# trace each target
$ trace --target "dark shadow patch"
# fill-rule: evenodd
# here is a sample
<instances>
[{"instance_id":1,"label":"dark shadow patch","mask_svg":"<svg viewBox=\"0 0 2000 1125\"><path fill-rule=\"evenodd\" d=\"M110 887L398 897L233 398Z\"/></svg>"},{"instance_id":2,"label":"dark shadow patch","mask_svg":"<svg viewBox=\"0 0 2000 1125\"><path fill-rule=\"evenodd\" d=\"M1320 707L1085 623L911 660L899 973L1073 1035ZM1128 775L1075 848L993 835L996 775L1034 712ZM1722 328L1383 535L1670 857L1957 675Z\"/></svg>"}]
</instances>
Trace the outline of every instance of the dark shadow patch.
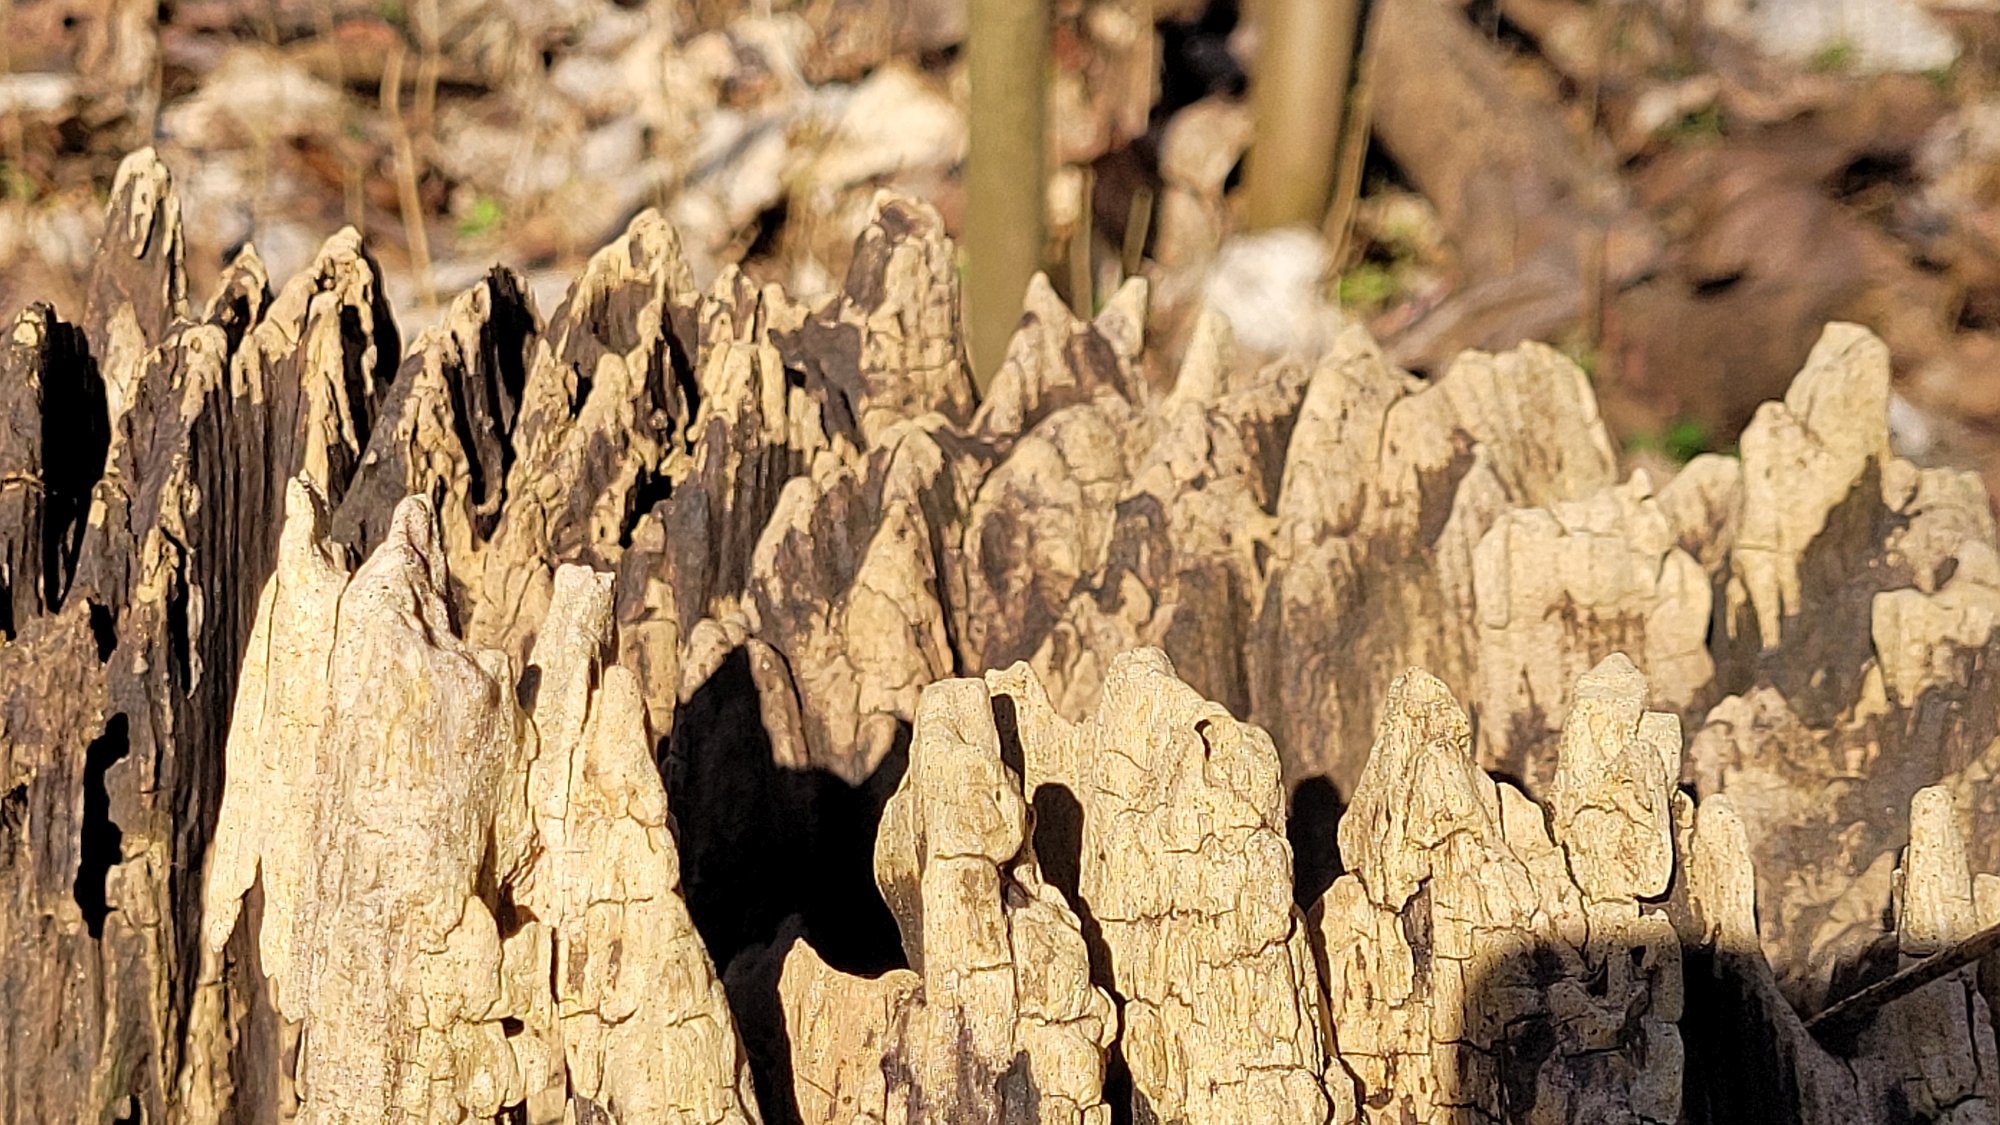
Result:
<instances>
[{"instance_id":1,"label":"dark shadow patch","mask_svg":"<svg viewBox=\"0 0 2000 1125\"><path fill-rule=\"evenodd\" d=\"M1410 951L1412 966L1412 994L1419 996L1427 994L1432 955L1431 893L1428 878L1418 888L1402 911L1401 924L1404 940Z\"/></svg>"},{"instance_id":2,"label":"dark shadow patch","mask_svg":"<svg viewBox=\"0 0 2000 1125\"><path fill-rule=\"evenodd\" d=\"M844 285L847 296L861 312L873 314L887 297L885 285L889 264L895 250L918 233L921 218L910 202L897 199L888 201L876 215L873 223L857 238Z\"/></svg>"},{"instance_id":3,"label":"dark shadow patch","mask_svg":"<svg viewBox=\"0 0 2000 1125\"><path fill-rule=\"evenodd\" d=\"M750 240L742 255L742 259L747 262L769 257L776 253L781 235L789 218L789 198L781 196L777 202L759 212L752 221Z\"/></svg>"},{"instance_id":4,"label":"dark shadow patch","mask_svg":"<svg viewBox=\"0 0 2000 1125\"><path fill-rule=\"evenodd\" d=\"M122 713L112 716L102 735L87 747L83 783L83 818L80 830L79 863L72 894L92 938L101 939L105 920L110 910L107 900L106 881L109 870L120 861L123 832L110 816L110 799L106 784L107 771L130 752L128 718Z\"/></svg>"},{"instance_id":5,"label":"dark shadow patch","mask_svg":"<svg viewBox=\"0 0 2000 1125\"><path fill-rule=\"evenodd\" d=\"M1065 785L1046 781L1036 789L1032 804L1033 848L1044 879L1062 893L1081 918L1089 913L1079 894L1080 857L1082 842L1083 812L1079 801ZM1088 942L1096 928L1094 918L1085 937Z\"/></svg>"},{"instance_id":6,"label":"dark shadow patch","mask_svg":"<svg viewBox=\"0 0 2000 1125\"><path fill-rule=\"evenodd\" d=\"M59 320L50 308L38 304L28 314L41 318L41 348L24 357L41 391L39 404L27 398L16 405L39 414L28 454L30 466L39 469L40 495L29 502L40 508L40 543L11 549L36 552L36 560L23 569L39 575L38 589L21 589L22 576L17 572L0 629L11 636L18 624L35 615L36 605L50 615L59 610L76 574L94 488L105 471L110 435L106 387L81 329ZM12 380L26 375L17 368L6 374Z\"/></svg>"},{"instance_id":7,"label":"dark shadow patch","mask_svg":"<svg viewBox=\"0 0 2000 1125\"><path fill-rule=\"evenodd\" d=\"M1655 1063L1646 1023L1655 995L1651 988L1665 986L1678 978L1666 973L1647 982L1639 967L1668 952L1645 944L1609 945L1588 956L1564 943L1535 940L1494 957L1475 971L1468 963L1462 1017L1465 1039L1434 1047L1459 1071L1459 1085L1467 1101L1449 1121L1640 1120L1644 1094L1635 1079ZM1419 973L1428 975L1429 887L1404 909L1404 933L1421 932L1426 940ZM1365 1091L1367 1103L1384 1109L1394 1102L1388 1090ZM1595 1007L1587 1013L1575 1010L1578 982ZM1633 973L1612 974L1612 965L1630 957ZM1606 980L1617 981L1621 992L1609 997ZM1759 1121L1768 1119L1751 1114L1726 1121ZM1688 1041L1687 1022L1681 1021L1681 1038ZM1579 1034L1581 1025L1597 1030ZM1438 996L1425 987L1420 995Z\"/></svg>"},{"instance_id":8,"label":"dark shadow patch","mask_svg":"<svg viewBox=\"0 0 2000 1125\"><path fill-rule=\"evenodd\" d=\"M1178 604L1160 641L1181 679L1206 698L1221 704L1231 715L1241 720L1249 718L1250 703L1243 631L1251 612L1239 575L1228 566L1205 564L1183 569L1162 584L1147 587L1158 592L1174 591Z\"/></svg>"},{"instance_id":9,"label":"dark shadow patch","mask_svg":"<svg viewBox=\"0 0 2000 1125\"><path fill-rule=\"evenodd\" d=\"M1684 989L1683 1014L1680 1022L1685 1059L1682 1074L1682 1121L1701 1125L1722 1125L1733 1122L1762 1122L1774 1125L1804 1125L1799 1112L1800 1097L1787 1053L1760 1012L1754 991L1731 957L1700 948L1682 949Z\"/></svg>"},{"instance_id":10,"label":"dark shadow patch","mask_svg":"<svg viewBox=\"0 0 2000 1125\"><path fill-rule=\"evenodd\" d=\"M784 960L803 927L797 917L787 920L775 940L767 945L750 947L729 964L722 977L729 1005L735 1019L751 1071L755 1096L765 1125L801 1125L791 1061L791 1040L778 994Z\"/></svg>"},{"instance_id":11,"label":"dark shadow patch","mask_svg":"<svg viewBox=\"0 0 2000 1125\"><path fill-rule=\"evenodd\" d=\"M1441 534L1451 513L1460 482L1471 468L1475 459L1473 437L1463 429L1454 429L1451 435L1452 456L1444 465L1432 471L1418 470L1418 541L1426 546L1433 545Z\"/></svg>"},{"instance_id":12,"label":"dark shadow patch","mask_svg":"<svg viewBox=\"0 0 2000 1125\"><path fill-rule=\"evenodd\" d=\"M1241 97L1247 89L1247 74L1228 45L1240 17L1236 0L1216 0L1201 6L1199 14L1192 20L1171 20L1160 23L1162 64L1160 95L1151 115L1155 126L1163 126L1178 111L1209 96Z\"/></svg>"},{"instance_id":13,"label":"dark shadow patch","mask_svg":"<svg viewBox=\"0 0 2000 1125\"><path fill-rule=\"evenodd\" d=\"M905 965L898 929L873 880L873 849L882 811L907 765L907 732L873 775L858 788L823 770L789 770L774 762L746 650L738 648L677 713L672 735L665 745L661 769L672 807L689 912L716 965L728 965L744 948L770 940L789 916L799 916L805 937L828 964L844 972L872 976Z\"/></svg>"},{"instance_id":14,"label":"dark shadow patch","mask_svg":"<svg viewBox=\"0 0 2000 1125\"><path fill-rule=\"evenodd\" d=\"M473 531L480 542L489 538L497 524L504 485L515 455L512 439L526 380L527 352L536 335L536 325L517 277L510 271L496 266L485 278L490 298L490 314L478 337L477 370L448 373L446 381L452 401L454 430L468 460Z\"/></svg>"},{"instance_id":15,"label":"dark shadow patch","mask_svg":"<svg viewBox=\"0 0 2000 1125\"><path fill-rule=\"evenodd\" d=\"M1026 1051L1017 1051L1007 1069L998 1076L995 1087L999 1102L999 1125L1039 1125L1039 1092L1033 1077L1032 1062Z\"/></svg>"},{"instance_id":16,"label":"dark shadow patch","mask_svg":"<svg viewBox=\"0 0 2000 1125\"><path fill-rule=\"evenodd\" d=\"M1017 780L1025 779L1024 750L1020 739L1016 705L1012 695L996 694L991 696L991 710L998 738L1002 763L1013 772Z\"/></svg>"},{"instance_id":17,"label":"dark shadow patch","mask_svg":"<svg viewBox=\"0 0 2000 1125\"><path fill-rule=\"evenodd\" d=\"M1865 668L1874 655L1870 626L1872 601L1878 592L1912 585L1914 578L1909 563L1883 549L1894 533L1907 526L1909 518L1888 508L1881 500L1881 467L1871 461L1848 494L1829 513L1822 530L1807 546L1800 559L1798 588L1813 596L1783 619L1779 644L1755 657L1755 675L1779 689L1805 723L1814 727L1832 727L1848 702L1858 697ZM1745 651L1757 653L1764 641L1755 631L1743 643ZM1733 682L1728 690L1741 691Z\"/></svg>"},{"instance_id":18,"label":"dark shadow patch","mask_svg":"<svg viewBox=\"0 0 2000 1125\"><path fill-rule=\"evenodd\" d=\"M1114 1044L1112 1056L1108 1061L1106 1087L1113 1125L1160 1125L1160 1119L1145 1095L1132 1086L1128 1064L1124 1060L1121 1047ZM1119 1079L1114 1097L1113 1064Z\"/></svg>"},{"instance_id":19,"label":"dark shadow patch","mask_svg":"<svg viewBox=\"0 0 2000 1125\"><path fill-rule=\"evenodd\" d=\"M281 1018L273 1007L268 981L263 973L257 935L262 931L265 899L261 874L246 892L238 922L224 947L224 981L243 999L240 1022L231 1038L228 1063L235 1088L231 1103L239 1121L280 1121L286 1099L285 1084L296 1077L296 1056L285 1049Z\"/></svg>"},{"instance_id":20,"label":"dark shadow patch","mask_svg":"<svg viewBox=\"0 0 2000 1125\"><path fill-rule=\"evenodd\" d=\"M569 1097L569 1104L574 1113L575 1125L616 1125L617 1121L610 1111L595 1101L576 1094L571 1090Z\"/></svg>"},{"instance_id":21,"label":"dark shadow patch","mask_svg":"<svg viewBox=\"0 0 2000 1125\"><path fill-rule=\"evenodd\" d=\"M1084 812L1079 800L1066 785L1046 781L1035 790L1032 805L1032 847L1046 883L1060 891L1076 915L1088 958L1090 978L1094 986L1104 989L1122 1018L1123 1000L1115 986L1109 948L1104 939L1101 925L1079 891L1083 840ZM1103 1090L1113 1125L1129 1125L1156 1120L1145 1100L1132 1086L1130 1070L1122 1052L1122 1036L1107 1051Z\"/></svg>"},{"instance_id":22,"label":"dark shadow patch","mask_svg":"<svg viewBox=\"0 0 2000 1125\"><path fill-rule=\"evenodd\" d=\"M1556 1048L1556 1034L1550 1015L1540 1014L1511 1023L1498 1045L1498 1067L1505 1121L1524 1121L1532 1119L1543 1065Z\"/></svg>"},{"instance_id":23,"label":"dark shadow patch","mask_svg":"<svg viewBox=\"0 0 2000 1125\"><path fill-rule=\"evenodd\" d=\"M1912 153L1908 151L1862 152L1837 170L1826 179L1825 187L1828 194L1841 202L1863 210L1878 210L1916 182Z\"/></svg>"},{"instance_id":24,"label":"dark shadow patch","mask_svg":"<svg viewBox=\"0 0 2000 1125\"><path fill-rule=\"evenodd\" d=\"M1294 900L1301 910L1309 910L1344 871L1339 851L1337 828L1345 807L1337 788L1327 776L1317 775L1303 779L1292 791L1287 826L1287 837L1293 852Z\"/></svg>"},{"instance_id":25,"label":"dark shadow patch","mask_svg":"<svg viewBox=\"0 0 2000 1125\"><path fill-rule=\"evenodd\" d=\"M865 448L858 421L867 390L861 367L861 332L856 325L814 317L792 332L766 330L767 341L779 352L788 380L795 376L821 405L823 422L829 436L845 435Z\"/></svg>"},{"instance_id":26,"label":"dark shadow patch","mask_svg":"<svg viewBox=\"0 0 2000 1125\"><path fill-rule=\"evenodd\" d=\"M1733 270L1727 272L1696 278L1692 280L1692 289L1695 296L1700 299L1705 299L1719 296L1730 291L1747 276L1743 270Z\"/></svg>"},{"instance_id":27,"label":"dark shadow patch","mask_svg":"<svg viewBox=\"0 0 2000 1125\"><path fill-rule=\"evenodd\" d=\"M541 666L532 664L524 669L516 686L516 701L522 710L532 712L538 699L542 676Z\"/></svg>"},{"instance_id":28,"label":"dark shadow patch","mask_svg":"<svg viewBox=\"0 0 2000 1125\"><path fill-rule=\"evenodd\" d=\"M171 662L169 668L172 682L184 692L195 683L193 626L189 614L189 590L180 574L176 573L170 581L166 596L166 640Z\"/></svg>"}]
</instances>

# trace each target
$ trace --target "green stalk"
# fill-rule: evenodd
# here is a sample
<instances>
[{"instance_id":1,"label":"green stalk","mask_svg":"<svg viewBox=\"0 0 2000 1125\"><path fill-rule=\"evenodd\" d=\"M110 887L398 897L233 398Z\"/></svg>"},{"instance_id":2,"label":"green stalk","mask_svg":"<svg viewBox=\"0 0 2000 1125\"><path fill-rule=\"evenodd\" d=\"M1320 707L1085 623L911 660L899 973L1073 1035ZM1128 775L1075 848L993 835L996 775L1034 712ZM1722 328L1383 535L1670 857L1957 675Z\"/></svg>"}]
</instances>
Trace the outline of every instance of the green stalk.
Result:
<instances>
[{"instance_id":1,"label":"green stalk","mask_svg":"<svg viewBox=\"0 0 2000 1125\"><path fill-rule=\"evenodd\" d=\"M967 48L970 89L970 148L966 178L964 239L967 262L965 302L969 350L975 384L983 394L1020 319L1023 297L1030 279L1041 266L1045 238L1046 104L1049 30L1047 0L969 0Z\"/></svg>"}]
</instances>

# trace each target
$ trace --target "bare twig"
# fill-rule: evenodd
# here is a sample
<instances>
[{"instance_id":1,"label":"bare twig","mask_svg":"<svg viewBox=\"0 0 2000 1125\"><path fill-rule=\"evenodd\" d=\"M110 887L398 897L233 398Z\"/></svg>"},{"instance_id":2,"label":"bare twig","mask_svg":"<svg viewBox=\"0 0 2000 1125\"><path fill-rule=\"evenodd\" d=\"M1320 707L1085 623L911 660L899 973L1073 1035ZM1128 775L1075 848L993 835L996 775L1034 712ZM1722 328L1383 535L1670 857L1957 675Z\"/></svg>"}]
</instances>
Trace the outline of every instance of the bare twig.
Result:
<instances>
[{"instance_id":1,"label":"bare twig","mask_svg":"<svg viewBox=\"0 0 2000 1125\"><path fill-rule=\"evenodd\" d=\"M421 300L426 311L434 313L439 306L432 278L427 236L418 185L418 170L409 132L400 105L401 81L407 50L399 43L385 66L380 92L381 102L391 128L402 219L413 272L416 276Z\"/></svg>"},{"instance_id":2,"label":"bare twig","mask_svg":"<svg viewBox=\"0 0 2000 1125\"><path fill-rule=\"evenodd\" d=\"M1330 259L1336 271L1345 267L1362 187L1362 179L1370 137L1369 115L1371 110L1374 75L1374 52L1369 45L1373 38L1365 33L1358 52L1355 82L1346 100L1332 197L1322 230L1331 252Z\"/></svg>"},{"instance_id":3,"label":"bare twig","mask_svg":"<svg viewBox=\"0 0 2000 1125\"><path fill-rule=\"evenodd\" d=\"M1994 924L1950 945L1885 979L1872 984L1828 1007L1805 1023L1806 1029L1823 1041L1844 1039L1860 1031L1879 1009L1957 971L2000 951L2000 924Z\"/></svg>"}]
</instances>

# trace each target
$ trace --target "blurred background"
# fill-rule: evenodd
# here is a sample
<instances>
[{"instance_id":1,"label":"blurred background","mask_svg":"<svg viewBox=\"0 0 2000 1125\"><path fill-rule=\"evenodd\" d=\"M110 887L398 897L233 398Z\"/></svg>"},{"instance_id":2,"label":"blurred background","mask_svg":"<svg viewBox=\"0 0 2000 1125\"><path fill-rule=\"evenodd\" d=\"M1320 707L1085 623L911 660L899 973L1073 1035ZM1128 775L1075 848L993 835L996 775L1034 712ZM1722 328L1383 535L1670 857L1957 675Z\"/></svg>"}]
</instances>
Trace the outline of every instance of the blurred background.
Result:
<instances>
[{"instance_id":1,"label":"blurred background","mask_svg":"<svg viewBox=\"0 0 2000 1125\"><path fill-rule=\"evenodd\" d=\"M1460 349L1548 340L1589 372L1630 458L1664 472L1701 450L1728 450L1759 401L1782 394L1826 320L1857 320L1888 340L1898 369L1891 424L1899 452L1923 463L1967 465L2000 486L2000 0L734 0L0 0L0 316L41 300L74 314L118 158L152 144L174 172L185 218L191 296L204 297L228 257L252 241L277 282L303 268L334 230L356 226L385 270L406 337L496 261L518 270L546 314L581 261L648 206L674 221L700 284L731 266L809 297L837 287L875 191L887 188L931 202L962 242L972 358L990 369L1036 267L1077 312L1090 313L1133 274L1150 283L1155 378L1169 380L1196 307L1219 307L1249 352L1314 354L1346 323L1362 322L1413 372L1434 371Z\"/></svg>"}]
</instances>

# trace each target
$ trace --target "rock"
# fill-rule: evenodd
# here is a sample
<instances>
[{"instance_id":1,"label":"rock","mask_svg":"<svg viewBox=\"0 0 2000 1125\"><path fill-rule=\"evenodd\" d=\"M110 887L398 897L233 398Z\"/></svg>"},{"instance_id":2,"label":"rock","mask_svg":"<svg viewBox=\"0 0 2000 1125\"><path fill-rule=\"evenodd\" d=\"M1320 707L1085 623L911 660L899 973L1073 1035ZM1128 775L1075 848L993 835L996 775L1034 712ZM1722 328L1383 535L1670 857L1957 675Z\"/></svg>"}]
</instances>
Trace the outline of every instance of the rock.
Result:
<instances>
[{"instance_id":1,"label":"rock","mask_svg":"<svg viewBox=\"0 0 2000 1125\"><path fill-rule=\"evenodd\" d=\"M1162 180L1155 250L1156 259L1170 268L1205 262L1215 254L1231 224L1224 198L1226 181L1248 148L1253 124L1248 108L1237 101L1215 98L1198 102L1169 119L1161 140L1160 169Z\"/></svg>"},{"instance_id":2,"label":"rock","mask_svg":"<svg viewBox=\"0 0 2000 1125\"><path fill-rule=\"evenodd\" d=\"M1951 66L1961 49L1950 30L1923 5L1902 0L1873 0L1864 4L1825 3L1820 0L1789 0L1773 5L1731 3L1705 15L1705 19L1750 41L1761 52L1796 63L1811 63L1834 51L1843 55L1846 65L1864 73L1937 71Z\"/></svg>"}]
</instances>

